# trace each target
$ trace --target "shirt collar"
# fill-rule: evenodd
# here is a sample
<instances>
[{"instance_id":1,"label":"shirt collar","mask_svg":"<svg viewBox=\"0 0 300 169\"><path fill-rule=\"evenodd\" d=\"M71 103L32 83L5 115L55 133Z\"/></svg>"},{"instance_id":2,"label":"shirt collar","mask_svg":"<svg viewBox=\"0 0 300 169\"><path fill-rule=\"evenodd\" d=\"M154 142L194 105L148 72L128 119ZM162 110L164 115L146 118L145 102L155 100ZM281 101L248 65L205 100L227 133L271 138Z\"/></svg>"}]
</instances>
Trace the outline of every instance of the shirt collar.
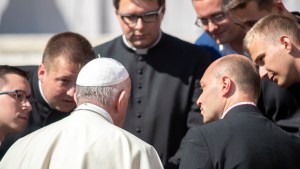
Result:
<instances>
[{"instance_id":1,"label":"shirt collar","mask_svg":"<svg viewBox=\"0 0 300 169\"><path fill-rule=\"evenodd\" d=\"M102 116L108 121L113 124L114 124L112 119L108 112L104 109L100 107L90 103L85 103L80 105L74 110L76 111L81 110L85 110L94 112Z\"/></svg>"},{"instance_id":2,"label":"shirt collar","mask_svg":"<svg viewBox=\"0 0 300 169\"><path fill-rule=\"evenodd\" d=\"M256 106L257 105L253 102L241 102L237 103L231 106L225 111L223 113L221 119L223 119L228 112L233 108L240 105L252 105Z\"/></svg>"}]
</instances>

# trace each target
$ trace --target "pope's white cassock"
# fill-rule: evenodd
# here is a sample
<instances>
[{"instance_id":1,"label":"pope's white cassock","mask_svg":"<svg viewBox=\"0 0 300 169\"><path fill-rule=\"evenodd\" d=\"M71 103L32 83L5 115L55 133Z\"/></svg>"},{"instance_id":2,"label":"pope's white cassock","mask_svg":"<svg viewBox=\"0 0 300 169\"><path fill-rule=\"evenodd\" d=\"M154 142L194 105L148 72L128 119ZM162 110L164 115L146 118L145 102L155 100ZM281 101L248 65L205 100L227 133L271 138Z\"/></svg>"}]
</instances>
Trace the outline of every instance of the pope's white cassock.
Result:
<instances>
[{"instance_id":1,"label":"pope's white cassock","mask_svg":"<svg viewBox=\"0 0 300 169\"><path fill-rule=\"evenodd\" d=\"M7 169L158 169L163 168L158 155L153 147L124 130L112 124L111 118L105 110L97 106L90 104L82 104L69 116L62 120L45 127L18 140L8 151L0 163L0 169Z\"/></svg>"}]
</instances>

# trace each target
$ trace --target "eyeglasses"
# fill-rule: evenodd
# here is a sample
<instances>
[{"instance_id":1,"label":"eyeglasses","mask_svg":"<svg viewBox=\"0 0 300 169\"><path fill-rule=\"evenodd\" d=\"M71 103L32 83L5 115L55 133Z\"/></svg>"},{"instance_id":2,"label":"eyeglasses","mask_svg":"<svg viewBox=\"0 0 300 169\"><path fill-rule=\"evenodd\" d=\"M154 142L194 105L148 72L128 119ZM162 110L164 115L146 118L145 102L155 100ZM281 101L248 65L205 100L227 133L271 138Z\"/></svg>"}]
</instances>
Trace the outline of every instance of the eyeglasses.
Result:
<instances>
[{"instance_id":1,"label":"eyeglasses","mask_svg":"<svg viewBox=\"0 0 300 169\"><path fill-rule=\"evenodd\" d=\"M139 18L141 18L144 23L152 23L157 21L157 17L159 16L162 11L163 7L160 7L158 11L154 11L145 13L141 15L131 15L133 14L123 15L119 14L122 20L127 24L131 26L134 26Z\"/></svg>"},{"instance_id":2,"label":"eyeglasses","mask_svg":"<svg viewBox=\"0 0 300 169\"><path fill-rule=\"evenodd\" d=\"M222 22L226 19L226 13L222 12L218 13L217 13L210 16L206 18L199 18L199 16L196 20L195 25L199 27L207 27L209 22L211 22L215 24L218 24Z\"/></svg>"},{"instance_id":3,"label":"eyeglasses","mask_svg":"<svg viewBox=\"0 0 300 169\"><path fill-rule=\"evenodd\" d=\"M27 96L25 92L26 91L18 90L8 90L10 91L6 91L0 92L0 95L4 94L8 94L13 95L11 94L15 95L16 99L17 99L23 102L24 101L27 99L30 103L31 101L31 96Z\"/></svg>"}]
</instances>

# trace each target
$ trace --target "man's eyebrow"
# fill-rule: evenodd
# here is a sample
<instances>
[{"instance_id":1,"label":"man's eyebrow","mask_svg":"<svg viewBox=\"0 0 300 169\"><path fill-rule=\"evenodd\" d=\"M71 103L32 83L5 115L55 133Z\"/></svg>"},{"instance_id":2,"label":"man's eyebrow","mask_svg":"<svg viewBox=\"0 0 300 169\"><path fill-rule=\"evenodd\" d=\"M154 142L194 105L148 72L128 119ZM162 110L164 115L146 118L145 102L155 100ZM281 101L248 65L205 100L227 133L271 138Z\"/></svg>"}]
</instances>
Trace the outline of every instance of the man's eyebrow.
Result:
<instances>
[{"instance_id":1,"label":"man's eyebrow","mask_svg":"<svg viewBox=\"0 0 300 169\"><path fill-rule=\"evenodd\" d=\"M225 14L227 13L221 10L219 11L215 11L217 12L211 13L209 16L203 17L196 16L201 19L206 19L210 17L216 16L216 15L224 13Z\"/></svg>"}]
</instances>

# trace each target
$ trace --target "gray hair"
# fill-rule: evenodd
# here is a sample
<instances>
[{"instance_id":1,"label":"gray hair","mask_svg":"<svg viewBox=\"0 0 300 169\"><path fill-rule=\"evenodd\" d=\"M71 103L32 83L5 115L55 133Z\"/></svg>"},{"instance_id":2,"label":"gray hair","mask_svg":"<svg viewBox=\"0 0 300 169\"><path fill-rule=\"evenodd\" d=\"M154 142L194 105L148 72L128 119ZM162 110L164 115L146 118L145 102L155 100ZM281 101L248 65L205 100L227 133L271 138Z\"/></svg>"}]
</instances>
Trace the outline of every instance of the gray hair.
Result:
<instances>
[{"instance_id":1,"label":"gray hair","mask_svg":"<svg viewBox=\"0 0 300 169\"><path fill-rule=\"evenodd\" d=\"M106 107L110 107L114 105L118 96L122 90L126 87L125 81L115 85L109 86L84 86L76 85L76 98L78 103L85 103L96 102Z\"/></svg>"}]
</instances>

